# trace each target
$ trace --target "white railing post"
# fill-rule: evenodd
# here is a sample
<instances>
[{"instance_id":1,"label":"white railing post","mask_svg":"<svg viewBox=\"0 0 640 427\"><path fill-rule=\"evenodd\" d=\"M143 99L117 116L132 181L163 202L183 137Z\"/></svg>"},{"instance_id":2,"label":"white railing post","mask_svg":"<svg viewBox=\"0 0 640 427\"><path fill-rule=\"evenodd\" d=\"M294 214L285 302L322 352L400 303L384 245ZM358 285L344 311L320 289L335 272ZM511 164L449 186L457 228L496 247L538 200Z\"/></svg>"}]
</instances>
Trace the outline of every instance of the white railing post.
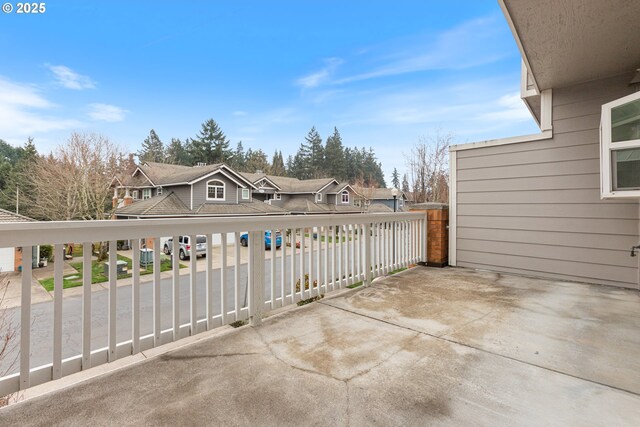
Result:
<instances>
[{"instance_id":1,"label":"white railing post","mask_svg":"<svg viewBox=\"0 0 640 427\"><path fill-rule=\"evenodd\" d=\"M54 311L53 334L53 362L52 379L58 379L62 377L62 311L63 307L62 303L63 293L64 244L56 244L54 247L54 257L58 262L54 262Z\"/></svg>"},{"instance_id":2,"label":"white railing post","mask_svg":"<svg viewBox=\"0 0 640 427\"><path fill-rule=\"evenodd\" d=\"M373 277L372 253L372 249L371 228L371 224L367 223L364 226L364 242L365 247L364 256L364 285L367 286L371 285Z\"/></svg>"},{"instance_id":3,"label":"white railing post","mask_svg":"<svg viewBox=\"0 0 640 427\"><path fill-rule=\"evenodd\" d=\"M109 277L108 300L108 332L107 336L108 340L108 355L107 360L110 362L116 360L116 346L117 342L116 337L116 331L117 311L116 307L117 301L117 242L111 239L108 243L108 273Z\"/></svg>"},{"instance_id":4,"label":"white railing post","mask_svg":"<svg viewBox=\"0 0 640 427\"><path fill-rule=\"evenodd\" d=\"M30 387L30 339L31 317L31 293L32 271L32 246L22 246L22 272L21 295L21 323L20 346L20 391ZM56 260L57 263L62 260Z\"/></svg>"},{"instance_id":5,"label":"white railing post","mask_svg":"<svg viewBox=\"0 0 640 427\"><path fill-rule=\"evenodd\" d=\"M92 284L92 260L91 258L93 249L91 242L83 242L83 288L82 311L82 362L81 366L83 370L87 369L91 367L91 306Z\"/></svg>"},{"instance_id":6,"label":"white railing post","mask_svg":"<svg viewBox=\"0 0 640 427\"><path fill-rule=\"evenodd\" d=\"M264 275L265 253L264 231L253 231L249 233L249 275L248 279L249 293L249 313L251 326L260 326L262 322L262 316L264 304L264 293L265 279Z\"/></svg>"}]
</instances>

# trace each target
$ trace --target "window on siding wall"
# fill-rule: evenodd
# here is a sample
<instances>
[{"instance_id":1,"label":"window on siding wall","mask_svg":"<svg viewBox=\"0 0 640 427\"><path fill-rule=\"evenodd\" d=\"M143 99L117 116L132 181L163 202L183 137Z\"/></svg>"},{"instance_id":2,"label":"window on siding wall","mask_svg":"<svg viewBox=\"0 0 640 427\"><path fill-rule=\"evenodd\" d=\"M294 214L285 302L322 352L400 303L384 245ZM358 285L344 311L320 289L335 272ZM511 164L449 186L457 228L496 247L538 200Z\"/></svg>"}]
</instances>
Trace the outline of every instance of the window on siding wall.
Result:
<instances>
[{"instance_id":1,"label":"window on siding wall","mask_svg":"<svg viewBox=\"0 0 640 427\"><path fill-rule=\"evenodd\" d=\"M248 200L250 197L249 189L242 189L242 199L244 200Z\"/></svg>"},{"instance_id":2,"label":"window on siding wall","mask_svg":"<svg viewBox=\"0 0 640 427\"><path fill-rule=\"evenodd\" d=\"M606 104L602 105L601 138L601 197L606 198L614 198L627 197L640 198L640 91Z\"/></svg>"},{"instance_id":3,"label":"window on siding wall","mask_svg":"<svg viewBox=\"0 0 640 427\"><path fill-rule=\"evenodd\" d=\"M142 190L142 199L144 200L148 199L152 197L152 192L151 194L152 189L148 188L146 188Z\"/></svg>"},{"instance_id":4,"label":"window on siding wall","mask_svg":"<svg viewBox=\"0 0 640 427\"><path fill-rule=\"evenodd\" d=\"M157 186L157 195L162 195L163 193L163 187L159 186L158 188Z\"/></svg>"},{"instance_id":5,"label":"window on siding wall","mask_svg":"<svg viewBox=\"0 0 640 427\"><path fill-rule=\"evenodd\" d=\"M207 182L207 200L225 200L225 185L222 181L216 180L212 180Z\"/></svg>"},{"instance_id":6,"label":"window on siding wall","mask_svg":"<svg viewBox=\"0 0 640 427\"><path fill-rule=\"evenodd\" d=\"M322 193L317 193L315 199L316 203L322 202Z\"/></svg>"},{"instance_id":7,"label":"window on siding wall","mask_svg":"<svg viewBox=\"0 0 640 427\"><path fill-rule=\"evenodd\" d=\"M349 203L349 192L345 190L341 194L341 199L342 203Z\"/></svg>"},{"instance_id":8,"label":"window on siding wall","mask_svg":"<svg viewBox=\"0 0 640 427\"><path fill-rule=\"evenodd\" d=\"M281 200L281 194L279 193L274 193L274 199L277 200Z\"/></svg>"},{"instance_id":9,"label":"window on siding wall","mask_svg":"<svg viewBox=\"0 0 640 427\"><path fill-rule=\"evenodd\" d=\"M134 200L138 200L139 196L138 195L138 190L133 190L132 193L132 197Z\"/></svg>"}]
</instances>

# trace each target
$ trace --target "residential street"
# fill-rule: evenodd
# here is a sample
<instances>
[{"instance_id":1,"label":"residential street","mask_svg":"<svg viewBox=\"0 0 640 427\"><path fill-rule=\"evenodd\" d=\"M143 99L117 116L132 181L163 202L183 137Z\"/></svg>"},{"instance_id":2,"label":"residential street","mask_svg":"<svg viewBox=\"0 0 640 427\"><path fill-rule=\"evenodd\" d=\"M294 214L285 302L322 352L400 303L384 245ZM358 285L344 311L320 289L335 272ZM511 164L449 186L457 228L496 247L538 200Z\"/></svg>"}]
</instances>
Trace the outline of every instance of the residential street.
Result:
<instances>
[{"instance_id":1,"label":"residential street","mask_svg":"<svg viewBox=\"0 0 640 427\"><path fill-rule=\"evenodd\" d=\"M32 304L31 366L36 367L51 362L53 349L53 301ZM63 358L71 357L81 353L82 295L80 286L75 295L66 295L63 301ZM107 320L108 289L92 291L92 350L107 346ZM131 313L132 285L117 285L117 341L122 342L131 338ZM144 277L140 286L141 306L141 336L152 333L152 324L153 314L152 297L153 283L150 275ZM161 300L161 329L172 328L172 277L165 276L172 273L163 273L160 290ZM189 308L190 300L190 274L185 274L189 269L181 269L180 280L180 309L181 323L188 323L190 318ZM200 270L197 274L197 307L198 319L205 319L205 272ZM231 312L235 302L234 286L235 276L235 266L227 267L226 294L227 306ZM214 268L214 314L220 314L220 268ZM247 264L243 262L240 266L240 299L244 305L247 281ZM266 251L267 257L265 264L265 299L269 298L271 290L270 282L271 272L270 251ZM281 269L281 250L277 250L276 271L276 296L280 297ZM287 248L286 271L285 277L288 288L290 285L290 265L291 261L290 248ZM20 307L6 309L18 324ZM296 279L300 274L300 258L298 250L295 261ZM0 372L3 372L12 356L8 354L0 364ZM308 247L305 262L308 269ZM17 344L12 353L15 355L18 350ZM199 259L198 263L204 263L205 259ZM16 372L18 367L14 367L11 371ZM15 342L19 344L19 334ZM331 247L328 255L331 260ZM220 263L216 260L214 266Z\"/></svg>"}]
</instances>

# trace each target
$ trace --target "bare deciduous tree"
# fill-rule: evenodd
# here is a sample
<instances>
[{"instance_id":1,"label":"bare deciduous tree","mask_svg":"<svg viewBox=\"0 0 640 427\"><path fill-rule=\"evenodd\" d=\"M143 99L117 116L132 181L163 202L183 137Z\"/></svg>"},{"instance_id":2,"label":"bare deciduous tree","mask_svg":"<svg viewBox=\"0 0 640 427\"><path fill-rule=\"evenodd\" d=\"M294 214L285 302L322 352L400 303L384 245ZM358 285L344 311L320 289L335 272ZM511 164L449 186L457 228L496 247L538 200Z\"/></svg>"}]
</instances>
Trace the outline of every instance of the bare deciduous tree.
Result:
<instances>
[{"instance_id":1,"label":"bare deciduous tree","mask_svg":"<svg viewBox=\"0 0 640 427\"><path fill-rule=\"evenodd\" d=\"M417 203L426 202L436 202L447 203L449 192L448 182L449 178L448 156L449 148L454 139L453 134L449 133L444 134L439 131L434 135L421 137L418 142L412 149L410 154L405 155L408 169L409 169L409 179L413 196L413 201Z\"/></svg>"},{"instance_id":2,"label":"bare deciduous tree","mask_svg":"<svg viewBox=\"0 0 640 427\"><path fill-rule=\"evenodd\" d=\"M4 302L9 284L6 274L0 274L0 377L3 377L11 373L17 362L19 353L16 349L18 328L14 321L12 313L4 308ZM17 399L18 394L4 396L0 396L0 407L8 405L12 401Z\"/></svg>"},{"instance_id":3,"label":"bare deciduous tree","mask_svg":"<svg viewBox=\"0 0 640 427\"><path fill-rule=\"evenodd\" d=\"M110 187L111 180L123 168L124 158L116 146L105 137L95 134L83 134L73 133L65 145L58 147L56 151L48 156L38 158L29 179L33 182L34 191L32 203L34 216L48 220L105 219L111 208L112 191Z\"/></svg>"},{"instance_id":4,"label":"bare deciduous tree","mask_svg":"<svg viewBox=\"0 0 640 427\"><path fill-rule=\"evenodd\" d=\"M377 187L376 183L368 183L363 179L359 177L353 185L353 187L356 192L355 200L360 203L360 210L362 213L366 213L373 197L374 191Z\"/></svg>"}]
</instances>

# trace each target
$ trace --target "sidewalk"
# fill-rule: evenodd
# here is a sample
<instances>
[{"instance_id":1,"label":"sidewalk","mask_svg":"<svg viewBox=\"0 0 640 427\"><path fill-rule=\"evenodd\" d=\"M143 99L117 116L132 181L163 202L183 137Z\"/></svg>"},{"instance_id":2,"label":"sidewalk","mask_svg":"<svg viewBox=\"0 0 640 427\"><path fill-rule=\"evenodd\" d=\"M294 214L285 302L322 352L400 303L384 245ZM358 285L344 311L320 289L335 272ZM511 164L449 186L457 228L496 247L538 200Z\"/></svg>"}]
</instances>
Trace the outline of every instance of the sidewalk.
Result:
<instances>
[{"instance_id":1,"label":"sidewalk","mask_svg":"<svg viewBox=\"0 0 640 427\"><path fill-rule=\"evenodd\" d=\"M50 262L46 267L37 268L32 270L31 303L36 304L53 300L53 293L45 290L38 280L54 277L54 263ZM0 306L2 309L6 308L21 307L21 272L7 273L9 277L9 284L5 297ZM76 273L82 275L69 264L82 261L82 257L77 257L64 261L63 276ZM222 261L222 251L220 246L214 246L212 252L213 258L212 263L214 269L220 268ZM227 246L227 267L235 267L235 245L231 244ZM83 294L83 286L63 289L63 297L79 296ZM207 264L205 256L197 259L196 272L205 272ZM92 283L92 292L106 290L109 286L109 282ZM179 262L186 267L179 270L180 275L190 274L191 260L187 259ZM243 265L248 262L248 248L240 246L240 261ZM117 287L130 286L134 280L130 277L117 280ZM140 277L140 283L146 283L153 281L153 274L148 274ZM133 249L121 251L117 253L133 260ZM161 279L171 278L173 274L171 270L160 273ZM274 251L265 250L265 259L270 260ZM281 258L282 247L275 252L277 257ZM291 255L291 248L287 246L287 256ZM300 253L301 249L296 249L296 254Z\"/></svg>"}]
</instances>

